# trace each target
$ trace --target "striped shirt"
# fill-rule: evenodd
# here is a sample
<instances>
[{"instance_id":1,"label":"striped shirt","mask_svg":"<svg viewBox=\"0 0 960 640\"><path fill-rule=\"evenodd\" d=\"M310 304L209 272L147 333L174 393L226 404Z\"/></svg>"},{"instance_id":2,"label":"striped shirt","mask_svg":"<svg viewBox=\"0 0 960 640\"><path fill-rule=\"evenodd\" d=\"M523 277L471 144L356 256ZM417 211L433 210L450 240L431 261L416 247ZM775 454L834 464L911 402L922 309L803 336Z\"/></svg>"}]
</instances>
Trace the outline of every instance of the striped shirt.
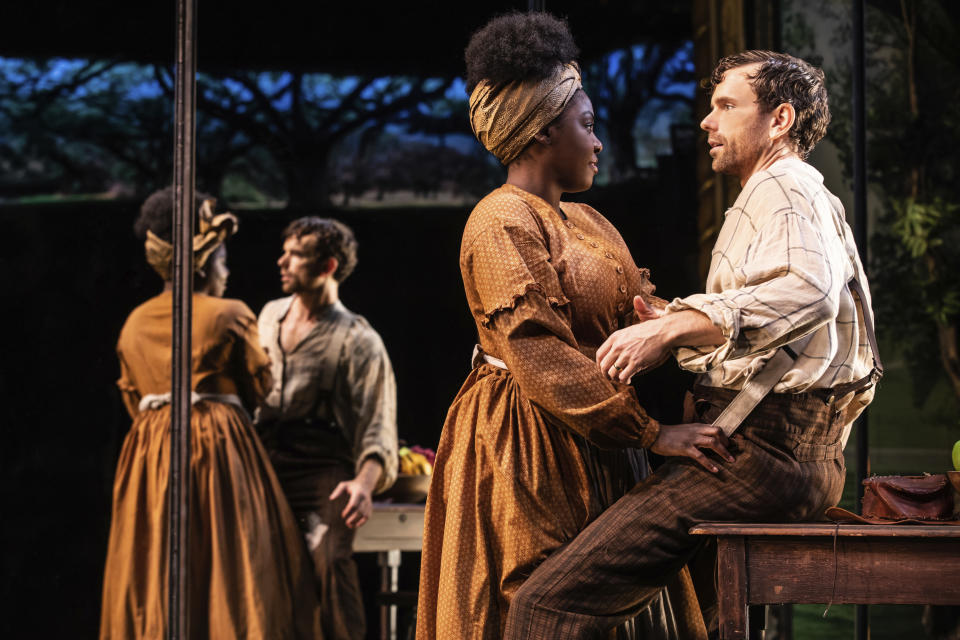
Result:
<instances>
[{"instance_id":1,"label":"striped shirt","mask_svg":"<svg viewBox=\"0 0 960 640\"><path fill-rule=\"evenodd\" d=\"M727 339L717 348L680 348L674 351L681 368L702 374L697 381L708 386L738 389L772 356L776 347L789 343L799 357L773 390L778 393L795 393L828 388L864 377L872 368L872 357L861 312L847 283L856 274L866 292L866 311L872 314L868 284L840 201L824 187L822 174L796 157L783 159L750 177L733 206L727 212L712 254L705 293L675 299L667 306L667 313L693 308L706 314ZM858 399L865 405L872 396L872 389Z\"/></svg>"}]
</instances>

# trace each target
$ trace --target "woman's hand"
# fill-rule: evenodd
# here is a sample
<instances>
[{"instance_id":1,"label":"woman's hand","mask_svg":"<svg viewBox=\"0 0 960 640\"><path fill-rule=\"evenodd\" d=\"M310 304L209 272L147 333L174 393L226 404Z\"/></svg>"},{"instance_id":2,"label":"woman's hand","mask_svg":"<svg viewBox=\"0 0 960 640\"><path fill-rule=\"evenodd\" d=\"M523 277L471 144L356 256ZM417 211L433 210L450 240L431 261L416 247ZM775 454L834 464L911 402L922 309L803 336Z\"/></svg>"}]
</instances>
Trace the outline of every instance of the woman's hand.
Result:
<instances>
[{"instance_id":1,"label":"woman's hand","mask_svg":"<svg viewBox=\"0 0 960 640\"><path fill-rule=\"evenodd\" d=\"M716 473L720 470L706 456L702 450L707 449L713 450L728 462L733 462L734 458L727 449L729 442L726 436L720 427L714 425L699 423L690 424L662 425L658 437L650 447L651 451L665 457L682 456L691 458L709 471Z\"/></svg>"},{"instance_id":2,"label":"woman's hand","mask_svg":"<svg viewBox=\"0 0 960 640\"><path fill-rule=\"evenodd\" d=\"M650 306L638 295L633 300L638 323L613 333L597 351L596 360L602 372L612 379L627 383L633 375L656 367L669 357L673 348L681 345L690 347L705 346L715 347L724 343L727 339L718 327L714 325L708 316L698 310L688 309L667 314Z\"/></svg>"},{"instance_id":3,"label":"woman's hand","mask_svg":"<svg viewBox=\"0 0 960 640\"><path fill-rule=\"evenodd\" d=\"M610 335L597 351L596 360L601 371L611 379L626 383L636 374L659 366L670 354L671 345L667 339L659 321L663 312L647 305L641 296L634 296L634 307L638 322L624 329L619 330Z\"/></svg>"}]
</instances>

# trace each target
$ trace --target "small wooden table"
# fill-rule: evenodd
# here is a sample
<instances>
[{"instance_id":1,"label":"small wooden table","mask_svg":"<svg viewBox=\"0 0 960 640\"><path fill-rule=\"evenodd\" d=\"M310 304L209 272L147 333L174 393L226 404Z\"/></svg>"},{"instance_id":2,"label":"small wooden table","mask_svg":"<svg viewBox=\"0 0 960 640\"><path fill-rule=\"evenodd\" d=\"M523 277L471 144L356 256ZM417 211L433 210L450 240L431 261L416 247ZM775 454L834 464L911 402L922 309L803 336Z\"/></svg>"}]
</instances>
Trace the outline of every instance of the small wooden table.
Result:
<instances>
[{"instance_id":1,"label":"small wooden table","mask_svg":"<svg viewBox=\"0 0 960 640\"><path fill-rule=\"evenodd\" d=\"M424 504L401 504L374 502L372 514L368 521L357 530L353 545L354 552L376 552L378 556L378 563L381 568L381 594L396 594L398 590L398 577L402 551L420 552L422 545L424 518ZM381 605L381 640L397 640L397 607L395 603Z\"/></svg>"},{"instance_id":2,"label":"small wooden table","mask_svg":"<svg viewBox=\"0 0 960 640\"><path fill-rule=\"evenodd\" d=\"M718 543L718 577L720 640L737 640L758 637L755 630L751 636L751 606L793 603L907 604L960 605L960 525L837 525L829 523L769 524L704 523L691 528L690 534L717 536Z\"/></svg>"}]
</instances>

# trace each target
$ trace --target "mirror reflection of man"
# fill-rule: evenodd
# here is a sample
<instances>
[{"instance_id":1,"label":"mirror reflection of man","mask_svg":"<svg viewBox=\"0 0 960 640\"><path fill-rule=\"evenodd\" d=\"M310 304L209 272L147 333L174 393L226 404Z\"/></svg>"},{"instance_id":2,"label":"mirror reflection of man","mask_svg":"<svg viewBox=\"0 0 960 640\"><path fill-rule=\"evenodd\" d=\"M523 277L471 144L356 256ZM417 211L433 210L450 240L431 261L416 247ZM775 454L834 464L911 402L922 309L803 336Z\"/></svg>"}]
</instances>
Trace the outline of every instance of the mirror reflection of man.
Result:
<instances>
[{"instance_id":1,"label":"mirror reflection of man","mask_svg":"<svg viewBox=\"0 0 960 640\"><path fill-rule=\"evenodd\" d=\"M272 366L275 383L256 419L258 428L288 500L304 532L314 564L318 590L323 606L325 640L365 638L365 620L356 567L351 556L355 529L366 522L372 511L372 496L393 484L397 473L396 394L393 368L381 339L364 318L348 310L339 299L339 288L357 264L357 243L350 228L336 220L310 217L294 220L283 233L283 250L278 262L285 297L265 304L259 318L259 331Z\"/></svg>"},{"instance_id":2,"label":"mirror reflection of man","mask_svg":"<svg viewBox=\"0 0 960 640\"><path fill-rule=\"evenodd\" d=\"M672 457L592 523L577 538L538 567L513 598L505 639L593 638L639 611L673 573L689 561L703 540L688 533L692 525L708 521L790 521L822 519L825 508L837 503L844 483L843 449L851 422L873 397L872 313L863 268L840 202L825 188L822 175L803 160L824 135L830 119L823 73L799 58L767 51L749 51L722 59L712 74L711 111L700 124L707 133L713 170L738 177L743 190L727 212L714 249L705 293L674 299L662 314L636 302L642 321L612 334L597 352L597 364L610 377L625 381L673 353L682 367L699 373L689 420L712 423L746 385L775 360L787 365L771 367L773 388L742 421L730 441L731 460L704 451L712 471L690 458Z\"/></svg>"}]
</instances>

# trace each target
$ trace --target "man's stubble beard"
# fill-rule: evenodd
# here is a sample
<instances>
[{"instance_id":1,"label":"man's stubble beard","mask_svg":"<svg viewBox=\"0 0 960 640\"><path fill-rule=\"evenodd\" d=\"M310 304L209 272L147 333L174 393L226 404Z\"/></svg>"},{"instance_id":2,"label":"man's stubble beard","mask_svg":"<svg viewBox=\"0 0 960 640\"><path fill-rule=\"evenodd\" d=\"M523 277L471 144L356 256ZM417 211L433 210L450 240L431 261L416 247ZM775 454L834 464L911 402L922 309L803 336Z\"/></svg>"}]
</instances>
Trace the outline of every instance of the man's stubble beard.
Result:
<instances>
[{"instance_id":1,"label":"man's stubble beard","mask_svg":"<svg viewBox=\"0 0 960 640\"><path fill-rule=\"evenodd\" d=\"M762 134L756 131L749 130L735 142L728 140L723 143L723 148L719 156L712 158L712 168L716 173L742 177L748 175L758 163L764 151L763 138Z\"/></svg>"},{"instance_id":2,"label":"man's stubble beard","mask_svg":"<svg viewBox=\"0 0 960 640\"><path fill-rule=\"evenodd\" d=\"M295 295L306 291L306 287L304 287L302 283L296 280L295 280L284 283L282 283L281 288L284 293L290 295Z\"/></svg>"}]
</instances>

